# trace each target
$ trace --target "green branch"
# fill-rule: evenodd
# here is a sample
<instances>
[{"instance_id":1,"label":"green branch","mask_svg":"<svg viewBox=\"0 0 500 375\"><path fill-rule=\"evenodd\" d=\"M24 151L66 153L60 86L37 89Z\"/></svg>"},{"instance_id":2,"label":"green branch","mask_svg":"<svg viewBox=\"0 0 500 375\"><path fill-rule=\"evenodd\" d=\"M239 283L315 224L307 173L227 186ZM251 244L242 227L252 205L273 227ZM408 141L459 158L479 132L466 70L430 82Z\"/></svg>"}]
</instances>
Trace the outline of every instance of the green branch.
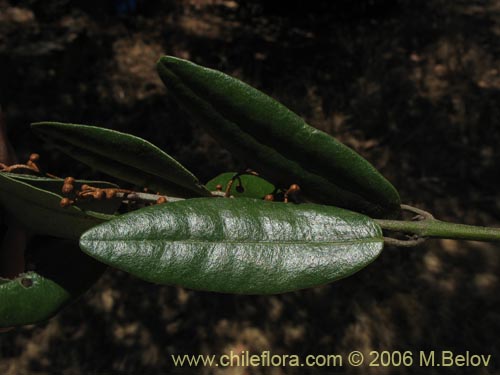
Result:
<instances>
[{"instance_id":1,"label":"green branch","mask_svg":"<svg viewBox=\"0 0 500 375\"><path fill-rule=\"evenodd\" d=\"M406 233L423 237L454 239L482 241L500 241L500 228L493 228L467 225L445 222L439 220L426 218L426 219L418 221L379 220L374 220L379 224L382 229L386 230Z\"/></svg>"}]
</instances>

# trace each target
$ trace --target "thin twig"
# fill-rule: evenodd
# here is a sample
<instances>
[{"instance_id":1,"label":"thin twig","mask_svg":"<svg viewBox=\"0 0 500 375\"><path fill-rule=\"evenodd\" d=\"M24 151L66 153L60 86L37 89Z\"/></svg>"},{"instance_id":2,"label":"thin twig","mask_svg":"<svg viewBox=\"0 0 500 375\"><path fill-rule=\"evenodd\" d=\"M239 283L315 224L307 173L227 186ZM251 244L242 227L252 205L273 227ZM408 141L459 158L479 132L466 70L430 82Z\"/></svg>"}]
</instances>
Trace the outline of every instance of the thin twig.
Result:
<instances>
[{"instance_id":1,"label":"thin twig","mask_svg":"<svg viewBox=\"0 0 500 375\"><path fill-rule=\"evenodd\" d=\"M163 195L146 193L140 192L122 192L118 191L116 194L117 198L124 200L125 204L128 201L132 201L148 203L157 203L158 199L162 197L166 198L167 202L171 202L180 201L184 200L184 198L172 197Z\"/></svg>"},{"instance_id":2,"label":"thin twig","mask_svg":"<svg viewBox=\"0 0 500 375\"><path fill-rule=\"evenodd\" d=\"M433 215L430 213L426 211L409 205L401 204L400 206L402 210L418 214L420 216L424 219L428 220L432 220L435 219Z\"/></svg>"},{"instance_id":3,"label":"thin twig","mask_svg":"<svg viewBox=\"0 0 500 375\"><path fill-rule=\"evenodd\" d=\"M388 245L400 247L413 247L418 245L426 241L426 237L419 237L412 239L406 240L402 240L389 237L383 237L384 241L385 244Z\"/></svg>"}]
</instances>

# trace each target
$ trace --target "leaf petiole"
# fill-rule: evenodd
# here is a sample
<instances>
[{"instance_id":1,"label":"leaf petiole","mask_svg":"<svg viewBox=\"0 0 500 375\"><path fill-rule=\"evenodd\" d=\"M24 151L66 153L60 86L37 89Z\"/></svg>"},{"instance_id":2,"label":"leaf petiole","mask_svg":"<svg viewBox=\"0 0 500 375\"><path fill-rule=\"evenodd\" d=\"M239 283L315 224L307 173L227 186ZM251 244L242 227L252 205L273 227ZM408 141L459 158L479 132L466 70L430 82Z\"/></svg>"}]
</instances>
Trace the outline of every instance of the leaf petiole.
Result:
<instances>
[{"instance_id":1,"label":"leaf petiole","mask_svg":"<svg viewBox=\"0 0 500 375\"><path fill-rule=\"evenodd\" d=\"M435 219L430 213L410 206L401 205L402 210L410 211L418 214L420 219L416 221L392 220L376 219L375 222L383 229L389 231L405 233L417 237L407 241L388 238L384 241L388 244L399 246L415 246L422 242L422 238L432 238L455 239L479 241L500 241L500 228L483 227L446 222Z\"/></svg>"}]
</instances>

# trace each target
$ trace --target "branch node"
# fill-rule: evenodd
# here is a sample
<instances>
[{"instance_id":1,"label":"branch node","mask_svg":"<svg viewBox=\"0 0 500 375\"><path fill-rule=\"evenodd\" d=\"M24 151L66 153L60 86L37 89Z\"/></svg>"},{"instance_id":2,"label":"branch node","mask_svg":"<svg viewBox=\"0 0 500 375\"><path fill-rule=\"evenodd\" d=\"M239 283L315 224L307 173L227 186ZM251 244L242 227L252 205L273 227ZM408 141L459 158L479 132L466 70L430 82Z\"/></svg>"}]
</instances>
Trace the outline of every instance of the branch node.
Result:
<instances>
[{"instance_id":1,"label":"branch node","mask_svg":"<svg viewBox=\"0 0 500 375\"><path fill-rule=\"evenodd\" d=\"M403 204L399 205L403 211L406 211L411 212L417 214L417 216L413 217L412 220L420 220L418 221L425 220L435 220L434 216L430 213L429 212L409 205Z\"/></svg>"}]
</instances>

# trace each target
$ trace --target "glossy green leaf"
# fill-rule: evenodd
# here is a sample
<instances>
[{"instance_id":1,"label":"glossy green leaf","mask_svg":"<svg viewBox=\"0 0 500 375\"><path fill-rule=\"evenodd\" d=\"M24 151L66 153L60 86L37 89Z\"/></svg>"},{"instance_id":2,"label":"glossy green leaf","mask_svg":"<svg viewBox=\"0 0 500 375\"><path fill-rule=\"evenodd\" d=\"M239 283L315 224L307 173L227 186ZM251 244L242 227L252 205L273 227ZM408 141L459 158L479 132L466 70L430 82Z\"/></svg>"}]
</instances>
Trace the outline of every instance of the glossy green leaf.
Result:
<instances>
[{"instance_id":1,"label":"glossy green leaf","mask_svg":"<svg viewBox=\"0 0 500 375\"><path fill-rule=\"evenodd\" d=\"M75 242L45 237L39 237L32 240L28 250L29 262L36 264L36 271L29 271L12 280L0 279L0 327L12 327L42 322L53 316L65 306L79 296L98 280L107 267L82 253Z\"/></svg>"},{"instance_id":2,"label":"glossy green leaf","mask_svg":"<svg viewBox=\"0 0 500 375\"><path fill-rule=\"evenodd\" d=\"M6 173L7 176L15 180L23 182L35 187L60 195L64 183L64 179L58 178L49 178L30 175L10 173ZM123 202L120 198L113 198L111 199L97 200L89 199L83 200L76 203L77 207L83 210L93 211L106 214L114 214ZM83 180L76 180L73 184L75 190L81 190L81 186L85 184L98 188L104 189L111 188L118 188L118 185L103 181Z\"/></svg>"},{"instance_id":3,"label":"glossy green leaf","mask_svg":"<svg viewBox=\"0 0 500 375\"><path fill-rule=\"evenodd\" d=\"M272 98L244 83L221 72L203 67L182 59L166 56L160 59L157 66L159 74L171 94L186 111L193 116L215 138L226 148L256 171L280 187L286 188L292 184L299 184L308 198L316 202L334 205L363 212L378 217L391 216L399 211L400 198L395 188L367 161L351 149L339 142L329 135L306 124L304 120Z\"/></svg>"},{"instance_id":4,"label":"glossy green leaf","mask_svg":"<svg viewBox=\"0 0 500 375\"><path fill-rule=\"evenodd\" d=\"M17 220L33 233L49 235L56 237L71 239L77 239L85 231L90 228L114 217L113 216L90 211L85 211L74 206L63 208L60 206L61 196L51 192L37 188L27 183L10 178L4 173L0 173L0 202L2 206L14 216Z\"/></svg>"},{"instance_id":5,"label":"glossy green leaf","mask_svg":"<svg viewBox=\"0 0 500 375\"><path fill-rule=\"evenodd\" d=\"M199 182L195 176L174 159L154 145L138 137L108 129L92 126L46 122L32 124L32 129L44 139L57 148L72 157L107 174L142 187L147 187L155 191L181 197L190 197L209 196L210 194Z\"/></svg>"},{"instance_id":6,"label":"glossy green leaf","mask_svg":"<svg viewBox=\"0 0 500 375\"><path fill-rule=\"evenodd\" d=\"M373 220L364 215L330 206L307 204L297 205L250 199L199 198L145 208L123 216L94 228L83 234L80 240L80 246L84 252L109 265L121 269L146 280L162 284L174 284L195 289L242 294L269 294L286 292L327 283L351 275L373 261L380 253L383 247L382 230Z\"/></svg>"},{"instance_id":7,"label":"glossy green leaf","mask_svg":"<svg viewBox=\"0 0 500 375\"><path fill-rule=\"evenodd\" d=\"M257 176L247 174L243 174L236 178L230 189L230 195L237 197L241 197L262 199L268 194L272 194L275 189L274 185L262 178ZM217 185L221 185L224 192L230 180L238 173L234 172L226 172L228 173L223 173L206 183L207 190L216 191Z\"/></svg>"}]
</instances>

